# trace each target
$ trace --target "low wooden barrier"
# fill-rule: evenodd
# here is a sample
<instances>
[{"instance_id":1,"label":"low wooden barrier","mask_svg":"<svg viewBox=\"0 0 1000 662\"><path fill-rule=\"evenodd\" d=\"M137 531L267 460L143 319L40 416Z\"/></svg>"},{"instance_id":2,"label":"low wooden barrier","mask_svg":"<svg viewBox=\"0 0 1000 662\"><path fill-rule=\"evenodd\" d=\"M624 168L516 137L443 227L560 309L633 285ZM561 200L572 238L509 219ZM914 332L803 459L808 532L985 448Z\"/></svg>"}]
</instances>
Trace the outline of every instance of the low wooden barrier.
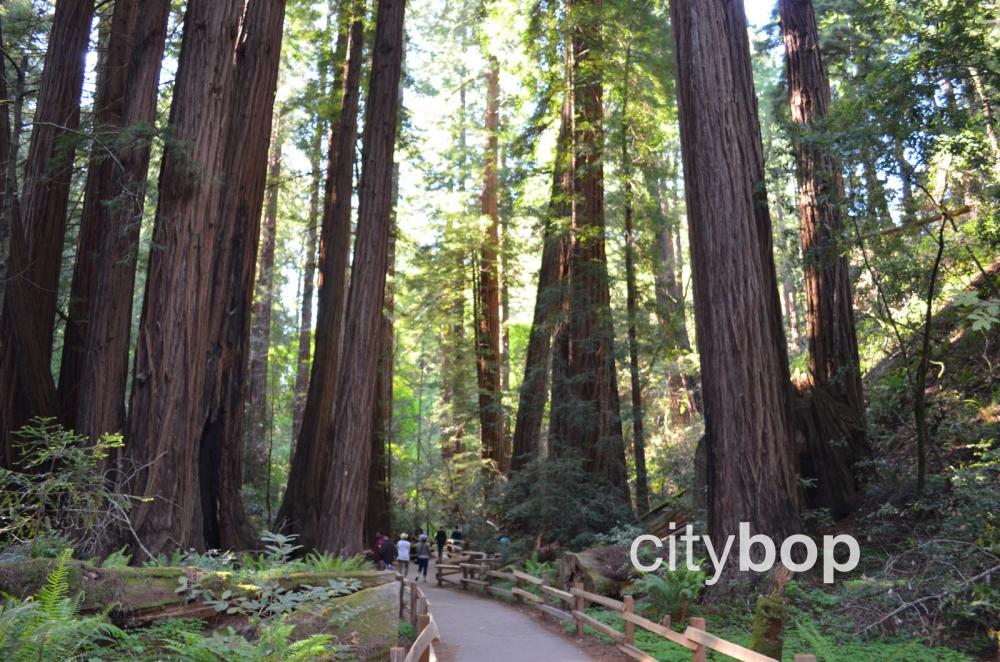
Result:
<instances>
[{"instance_id":1,"label":"low wooden barrier","mask_svg":"<svg viewBox=\"0 0 1000 662\"><path fill-rule=\"evenodd\" d=\"M395 647L390 650L390 662L429 662L434 658L433 643L440 640L440 633L430 610L430 603L415 581L408 580L401 576L396 575L400 583L399 604L399 620L406 620L417 630L417 636L408 652L402 647Z\"/></svg>"},{"instance_id":2,"label":"low wooden barrier","mask_svg":"<svg viewBox=\"0 0 1000 662\"><path fill-rule=\"evenodd\" d=\"M498 569L501 563L499 558L485 555L473 556L466 550L465 557L446 564L444 575L439 569L438 582L441 586L446 575L461 574L460 582L446 582L467 589L471 586L481 587L484 593L507 598L521 604L527 604L548 615L563 621L575 623L577 636L583 636L585 627L589 627L612 639L620 651L641 662L656 662L655 658L636 647L635 631L637 627L662 637L690 651L692 662L705 662L709 649L742 662L777 662L775 659L710 634L704 618L691 618L684 632L677 632L671 629L669 616L659 624L634 612L634 596L628 595L620 600L585 591L581 583L575 583L569 591L548 585L544 579L518 570L503 571ZM598 605L615 613L625 623L623 632L593 617L585 611L589 605ZM817 662L813 655L795 655L795 662ZM492 585L498 580L513 582L515 586L509 590Z\"/></svg>"}]
</instances>

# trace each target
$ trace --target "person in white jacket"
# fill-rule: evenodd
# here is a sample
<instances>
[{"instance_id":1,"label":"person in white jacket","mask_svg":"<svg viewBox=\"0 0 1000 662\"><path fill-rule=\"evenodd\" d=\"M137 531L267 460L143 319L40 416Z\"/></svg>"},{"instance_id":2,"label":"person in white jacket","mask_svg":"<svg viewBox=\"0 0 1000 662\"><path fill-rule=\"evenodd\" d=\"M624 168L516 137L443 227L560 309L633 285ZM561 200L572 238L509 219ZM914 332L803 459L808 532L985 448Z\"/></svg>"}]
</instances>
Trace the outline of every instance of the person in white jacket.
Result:
<instances>
[{"instance_id":1,"label":"person in white jacket","mask_svg":"<svg viewBox=\"0 0 1000 662\"><path fill-rule=\"evenodd\" d=\"M399 567L400 574L405 577L408 575L408 569L410 558L410 553L411 543L409 542L407 533L401 533L400 539L397 543L397 563Z\"/></svg>"}]
</instances>

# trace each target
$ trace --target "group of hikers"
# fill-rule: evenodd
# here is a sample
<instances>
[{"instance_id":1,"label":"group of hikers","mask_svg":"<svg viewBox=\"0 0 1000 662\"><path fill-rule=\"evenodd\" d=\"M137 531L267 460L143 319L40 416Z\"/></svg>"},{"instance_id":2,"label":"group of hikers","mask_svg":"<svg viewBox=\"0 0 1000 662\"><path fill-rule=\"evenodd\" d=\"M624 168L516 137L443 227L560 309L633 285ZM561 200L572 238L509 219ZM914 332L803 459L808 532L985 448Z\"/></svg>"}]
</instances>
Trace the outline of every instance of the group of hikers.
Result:
<instances>
[{"instance_id":1,"label":"group of hikers","mask_svg":"<svg viewBox=\"0 0 1000 662\"><path fill-rule=\"evenodd\" d=\"M409 532L401 532L394 543L392 535L380 531L376 532L373 550L376 567L381 570L396 570L404 577L408 576L410 561L415 559L417 570L417 582L422 577L426 584L429 563L434 550L428 536L422 529L418 528L415 535L416 542L411 544ZM443 527L438 529L433 541L436 546L438 563L442 560L445 545L463 546L463 534L458 527L453 530L450 539Z\"/></svg>"}]
</instances>

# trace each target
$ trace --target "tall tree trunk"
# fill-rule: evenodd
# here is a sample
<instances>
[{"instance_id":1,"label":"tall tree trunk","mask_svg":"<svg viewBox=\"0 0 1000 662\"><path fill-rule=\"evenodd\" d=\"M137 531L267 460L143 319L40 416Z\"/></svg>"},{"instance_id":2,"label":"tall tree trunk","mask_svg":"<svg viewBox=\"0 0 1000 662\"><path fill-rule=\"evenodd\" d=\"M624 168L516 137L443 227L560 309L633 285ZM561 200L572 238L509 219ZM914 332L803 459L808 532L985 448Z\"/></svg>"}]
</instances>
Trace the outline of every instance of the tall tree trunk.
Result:
<instances>
[{"instance_id":1,"label":"tall tree trunk","mask_svg":"<svg viewBox=\"0 0 1000 662\"><path fill-rule=\"evenodd\" d=\"M340 102L339 114L330 133L326 202L320 238L320 274L315 349L305 411L286 490L277 522L299 534L300 543L309 547L318 545L323 539L322 522L330 491L337 488L328 484L326 471L332 455L333 423L340 363L346 298L346 283L351 234L351 202L362 57L364 5L356 1L341 5L344 18L335 57L342 65L334 76L334 86ZM366 425L364 436L371 433Z\"/></svg>"},{"instance_id":2,"label":"tall tree trunk","mask_svg":"<svg viewBox=\"0 0 1000 662\"><path fill-rule=\"evenodd\" d=\"M983 83L981 73L974 67L970 67L968 71L971 79L983 114L984 126L994 159L994 172L1000 175L1000 138L995 122L993 106L990 95Z\"/></svg>"},{"instance_id":3,"label":"tall tree trunk","mask_svg":"<svg viewBox=\"0 0 1000 662\"><path fill-rule=\"evenodd\" d=\"M167 144L161 172L159 201L141 325L128 429L128 456L141 470L130 492L153 498L134 510L135 529L153 553L173 547L236 547L249 544L252 537L240 500L244 371L255 257L266 174L266 143L245 140L247 135L265 135L270 127L285 2L192 0L188 6L170 121L175 141Z\"/></svg>"},{"instance_id":4,"label":"tall tree trunk","mask_svg":"<svg viewBox=\"0 0 1000 662\"><path fill-rule=\"evenodd\" d=\"M312 344L312 325L318 231L321 215L320 199L322 184L322 176L320 171L322 139L326 124L318 113L310 154L310 159L313 175L311 189L309 212L309 220L304 241L305 261L303 277L296 378L294 390L292 447L290 455L294 457L295 445L300 433L308 389ZM321 85L321 95L325 93L325 85Z\"/></svg>"},{"instance_id":5,"label":"tall tree trunk","mask_svg":"<svg viewBox=\"0 0 1000 662\"><path fill-rule=\"evenodd\" d=\"M339 553L356 554L365 548L362 537L368 498L367 489L371 451L370 435L374 413L380 344L379 330L385 294L392 212L393 162L399 110L405 0L379 0L371 74L368 91L359 193L358 227L346 313L343 359L339 367L337 394L331 460L325 467L327 476L338 476L329 506L324 513L321 542L322 548Z\"/></svg>"},{"instance_id":6,"label":"tall tree trunk","mask_svg":"<svg viewBox=\"0 0 1000 662\"><path fill-rule=\"evenodd\" d=\"M249 388L247 408L246 460L244 480L250 484L264 485L268 474L268 434L270 430L271 417L268 408L268 357L270 345L271 314L274 297L274 271L279 194L280 189L283 134L280 116L275 121L271 136L271 145L268 157L268 180L256 283L254 287L254 301L249 343Z\"/></svg>"},{"instance_id":7,"label":"tall tree trunk","mask_svg":"<svg viewBox=\"0 0 1000 662\"><path fill-rule=\"evenodd\" d=\"M611 499L623 505L630 502L619 403L613 339L614 334L605 248L605 229L603 173L603 90L599 68L602 43L599 13L602 6L600 0L577 0L570 8L576 15L572 36L574 114L574 231L569 282L570 301L568 327L569 347L568 379L573 415L568 417L567 435L558 443L577 449L593 478L608 488Z\"/></svg>"},{"instance_id":8,"label":"tall tree trunk","mask_svg":"<svg viewBox=\"0 0 1000 662\"><path fill-rule=\"evenodd\" d=\"M639 359L637 324L638 309L635 261L636 245L633 218L632 166L628 147L630 131L628 116L629 70L631 63L631 50L629 46L626 50L625 68L622 89L622 132L621 155L622 159L626 281L627 299L627 328L629 353L633 434L633 454L636 478L636 508L641 514L649 510L649 490L645 454L645 437Z\"/></svg>"},{"instance_id":9,"label":"tall tree trunk","mask_svg":"<svg viewBox=\"0 0 1000 662\"><path fill-rule=\"evenodd\" d=\"M486 148L484 162L483 187L480 200L482 215L488 219L488 224L480 241L476 345L477 373L479 392L479 410L483 459L492 463L493 470L503 473L507 470L507 455L505 447L504 416L501 399L500 378L501 333L498 266L499 228L498 193L498 155L499 97L498 62L491 58L490 69L486 74L487 94L485 118Z\"/></svg>"},{"instance_id":10,"label":"tall tree trunk","mask_svg":"<svg viewBox=\"0 0 1000 662\"><path fill-rule=\"evenodd\" d=\"M745 17L740 0L679 0L671 4L677 74L680 125L695 295L696 330L701 362L707 449L709 532L718 541L737 534L740 522L748 522L755 531L775 536L786 536L798 529L797 476L792 447L790 406L792 397L771 241L771 224L767 206L760 129L758 122Z\"/></svg>"},{"instance_id":11,"label":"tall tree trunk","mask_svg":"<svg viewBox=\"0 0 1000 662\"><path fill-rule=\"evenodd\" d=\"M169 0L141 3L136 0L120 0L115 5L102 88L95 103L99 128L111 137L94 148L87 180L77 259L72 283L70 313L66 330L60 376L60 394L64 410L78 431L92 437L124 430L129 348L139 235L150 156L151 126L155 119L160 74L170 8ZM128 129L136 136L125 142L121 134Z\"/></svg>"},{"instance_id":12,"label":"tall tree trunk","mask_svg":"<svg viewBox=\"0 0 1000 662\"><path fill-rule=\"evenodd\" d=\"M57 298L70 185L73 169L76 138L73 134L79 125L80 103L86 54L88 49L95 0L62 0L56 4L35 112L34 123L24 175L24 188L20 203L29 251L30 281L37 290L32 307L24 313L37 316L47 357L51 355L51 345L56 316Z\"/></svg>"},{"instance_id":13,"label":"tall tree trunk","mask_svg":"<svg viewBox=\"0 0 1000 662\"><path fill-rule=\"evenodd\" d=\"M56 6L41 78L17 219L11 218L10 273L17 275L8 280L4 311L6 343L0 356L0 384L10 396L0 416L0 431L6 448L9 444L9 434L35 416L56 416L59 412L54 381L50 369L69 192L72 174L76 139L74 133L79 123L80 100L94 4L93 0L62 0Z\"/></svg>"},{"instance_id":14,"label":"tall tree trunk","mask_svg":"<svg viewBox=\"0 0 1000 662\"><path fill-rule=\"evenodd\" d=\"M286 6L285 0L248 0L234 58L235 81L225 159L228 168L224 180L230 184L229 193L223 197L218 226L218 246L224 258L215 265L215 280L222 286L213 292L211 342L206 364L218 366L215 388L200 441L201 487L205 542L209 547L225 549L244 548L257 544L257 537L247 517L242 501L244 427L248 381L247 370L256 262L267 179L269 145L267 141L247 140L247 136L265 136L272 129Z\"/></svg>"},{"instance_id":15,"label":"tall tree trunk","mask_svg":"<svg viewBox=\"0 0 1000 662\"><path fill-rule=\"evenodd\" d=\"M389 531L392 525L390 471L391 457L389 451L392 438L393 405L394 343L394 311L395 215L393 215L389 252L389 270L385 293L385 303L380 325L380 349L376 387L376 397L371 436L372 452L368 480L368 499L363 540L373 540L376 531ZM395 167L393 200L398 196L398 163Z\"/></svg>"},{"instance_id":16,"label":"tall tree trunk","mask_svg":"<svg viewBox=\"0 0 1000 662\"><path fill-rule=\"evenodd\" d=\"M6 59L0 56L0 329L2 324L9 259L11 232L11 215L9 210L13 208L10 199L15 196L16 189L8 187L7 174L10 170L12 136L9 109L13 104L8 92L6 68ZM0 45L3 45L3 30L0 24ZM4 343L0 341L0 352L2 352Z\"/></svg>"},{"instance_id":17,"label":"tall tree trunk","mask_svg":"<svg viewBox=\"0 0 1000 662\"><path fill-rule=\"evenodd\" d=\"M553 167L552 185L548 207L544 220L541 263L532 323L530 331L513 438L512 470L521 469L539 455L541 430L548 386L553 331L560 311L563 297L560 276L565 267L562 262L567 241L572 187L568 165L571 146L571 106L567 97L564 102Z\"/></svg>"},{"instance_id":18,"label":"tall tree trunk","mask_svg":"<svg viewBox=\"0 0 1000 662\"><path fill-rule=\"evenodd\" d=\"M842 207L845 195L840 166L830 152L809 137L810 128L827 116L831 99L829 82L821 58L812 0L780 0L779 9L787 62L791 118L803 133L794 143L800 192L800 213L807 313L807 334L811 383L806 390L807 407L806 446L800 459L803 475L817 481L807 492L811 507L829 507L835 517L845 516L852 510L858 496L853 464L868 455L864 400L848 262L841 245Z\"/></svg>"}]
</instances>

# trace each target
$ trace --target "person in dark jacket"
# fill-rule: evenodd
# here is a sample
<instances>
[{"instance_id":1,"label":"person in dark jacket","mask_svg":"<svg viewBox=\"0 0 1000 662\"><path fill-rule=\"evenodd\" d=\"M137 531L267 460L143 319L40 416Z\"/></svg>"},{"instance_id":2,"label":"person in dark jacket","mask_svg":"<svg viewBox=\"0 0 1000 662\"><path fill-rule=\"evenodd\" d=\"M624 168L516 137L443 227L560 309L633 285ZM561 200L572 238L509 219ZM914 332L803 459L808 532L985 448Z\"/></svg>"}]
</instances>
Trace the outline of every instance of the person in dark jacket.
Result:
<instances>
[{"instance_id":1,"label":"person in dark jacket","mask_svg":"<svg viewBox=\"0 0 1000 662\"><path fill-rule=\"evenodd\" d=\"M437 547L438 554L437 558L439 563L442 561L443 555L443 550L445 545L447 541L447 534L443 528L439 528L435 536L435 540Z\"/></svg>"},{"instance_id":2,"label":"person in dark jacket","mask_svg":"<svg viewBox=\"0 0 1000 662\"><path fill-rule=\"evenodd\" d=\"M385 536L379 550L379 558L385 565L385 569L391 571L393 570L393 562L395 559L395 547L390 536Z\"/></svg>"}]
</instances>

